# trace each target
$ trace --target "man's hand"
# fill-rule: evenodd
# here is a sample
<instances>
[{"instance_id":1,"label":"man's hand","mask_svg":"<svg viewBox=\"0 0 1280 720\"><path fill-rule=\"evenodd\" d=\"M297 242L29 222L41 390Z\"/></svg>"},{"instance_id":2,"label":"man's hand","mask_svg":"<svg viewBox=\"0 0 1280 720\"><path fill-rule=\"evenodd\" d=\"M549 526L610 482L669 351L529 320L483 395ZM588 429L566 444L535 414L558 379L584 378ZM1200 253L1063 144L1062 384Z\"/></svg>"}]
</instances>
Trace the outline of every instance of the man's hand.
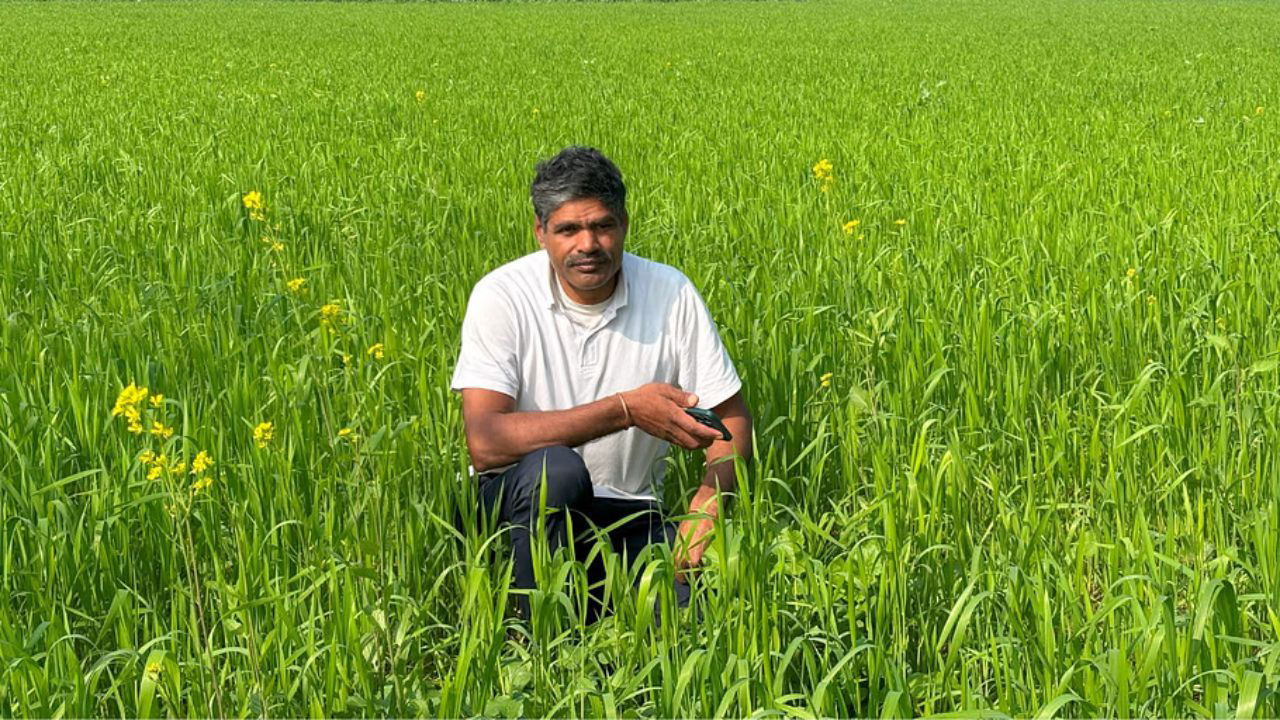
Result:
<instances>
[{"instance_id":1,"label":"man's hand","mask_svg":"<svg viewBox=\"0 0 1280 720\"><path fill-rule=\"evenodd\" d=\"M683 391L673 385L654 382L621 394L627 406L633 424L653 436L689 450L705 449L720 437L719 432L700 424L684 412L685 408L694 407L698 400L697 396Z\"/></svg>"},{"instance_id":2,"label":"man's hand","mask_svg":"<svg viewBox=\"0 0 1280 720\"><path fill-rule=\"evenodd\" d=\"M674 563L677 571L675 580L685 582L683 570L699 566L706 548L710 542L715 520L719 513L717 496L713 487L701 486L690 503L689 512L692 516L682 521L678 529L674 550Z\"/></svg>"},{"instance_id":3,"label":"man's hand","mask_svg":"<svg viewBox=\"0 0 1280 720\"><path fill-rule=\"evenodd\" d=\"M689 503L688 518L679 525L674 552L678 581L684 581L684 570L699 565L712 538L715 520L722 513L721 497L726 503L735 489L737 480L735 458L746 460L751 457L753 436L751 415L740 393L736 393L713 409L733 435L731 442L718 440L706 449L707 466L703 482Z\"/></svg>"}]
</instances>

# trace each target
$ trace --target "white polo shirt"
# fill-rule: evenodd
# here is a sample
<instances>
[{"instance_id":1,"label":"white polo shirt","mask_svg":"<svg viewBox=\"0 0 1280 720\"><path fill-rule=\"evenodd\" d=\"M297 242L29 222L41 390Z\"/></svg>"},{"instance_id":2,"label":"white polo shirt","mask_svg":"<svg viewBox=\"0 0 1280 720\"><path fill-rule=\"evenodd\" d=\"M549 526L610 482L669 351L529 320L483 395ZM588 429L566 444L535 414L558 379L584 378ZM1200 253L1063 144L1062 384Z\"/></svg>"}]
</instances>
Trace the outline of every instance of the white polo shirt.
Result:
<instances>
[{"instance_id":1,"label":"white polo shirt","mask_svg":"<svg viewBox=\"0 0 1280 720\"><path fill-rule=\"evenodd\" d=\"M737 393L742 385L702 298L687 277L677 269L624 252L619 284L594 327L585 328L569 316L547 252L540 250L508 263L486 275L473 288L462 326L461 351L451 384L453 389L482 388L503 393L515 399L516 411L543 411L568 409L655 381L671 383L698 396L700 407L713 408ZM661 491L669 444L634 427L586 443L574 449L583 457L598 496L656 498Z\"/></svg>"}]
</instances>

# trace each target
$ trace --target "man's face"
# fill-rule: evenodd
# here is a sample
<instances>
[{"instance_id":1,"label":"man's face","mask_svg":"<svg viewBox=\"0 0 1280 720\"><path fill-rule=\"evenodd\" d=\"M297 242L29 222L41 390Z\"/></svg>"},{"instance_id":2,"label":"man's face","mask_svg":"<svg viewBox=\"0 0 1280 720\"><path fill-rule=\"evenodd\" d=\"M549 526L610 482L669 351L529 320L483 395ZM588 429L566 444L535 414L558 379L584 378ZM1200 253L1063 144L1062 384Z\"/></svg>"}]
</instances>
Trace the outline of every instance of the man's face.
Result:
<instances>
[{"instance_id":1,"label":"man's face","mask_svg":"<svg viewBox=\"0 0 1280 720\"><path fill-rule=\"evenodd\" d=\"M624 242L627 229L627 219L616 215L595 197L567 201L550 214L545 224L535 220L535 234L541 247L546 249L561 286L574 301L585 304L595 304L608 298L612 293L614 286L613 280L621 268Z\"/></svg>"}]
</instances>

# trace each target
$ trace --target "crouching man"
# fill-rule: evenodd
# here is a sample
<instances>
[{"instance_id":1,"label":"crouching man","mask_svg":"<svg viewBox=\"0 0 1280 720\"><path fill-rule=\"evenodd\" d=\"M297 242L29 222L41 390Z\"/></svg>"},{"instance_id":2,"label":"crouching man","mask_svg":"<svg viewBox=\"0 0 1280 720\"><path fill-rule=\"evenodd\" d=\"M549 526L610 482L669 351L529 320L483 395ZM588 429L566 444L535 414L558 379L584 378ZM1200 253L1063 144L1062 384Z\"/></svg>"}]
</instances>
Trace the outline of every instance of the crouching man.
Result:
<instances>
[{"instance_id":1,"label":"crouching man","mask_svg":"<svg viewBox=\"0 0 1280 720\"><path fill-rule=\"evenodd\" d=\"M570 541L567 519L572 515L575 535L589 522L602 529L630 517L608 535L616 552L634 558L648 543L671 543L679 570L699 565L719 507L715 490L733 491L736 478L732 457L751 455L752 422L738 376L705 305L692 283L677 269L624 252L628 223L623 180L617 166L595 149L572 146L538 165L531 189L534 234L541 249L504 265L484 276L473 288L462 327L461 349L451 386L460 393L468 451L479 480L480 510L510 525L516 588L535 588L530 534L541 529L552 552ZM706 474L679 529L665 521L659 496L668 448L706 451ZM720 417L732 440L690 418L686 407L710 408ZM687 603L688 586L677 580L677 598ZM588 572L593 584L602 578L598 564ZM517 608L528 617L527 598L520 595ZM547 511L539 527L539 506L544 494Z\"/></svg>"}]
</instances>

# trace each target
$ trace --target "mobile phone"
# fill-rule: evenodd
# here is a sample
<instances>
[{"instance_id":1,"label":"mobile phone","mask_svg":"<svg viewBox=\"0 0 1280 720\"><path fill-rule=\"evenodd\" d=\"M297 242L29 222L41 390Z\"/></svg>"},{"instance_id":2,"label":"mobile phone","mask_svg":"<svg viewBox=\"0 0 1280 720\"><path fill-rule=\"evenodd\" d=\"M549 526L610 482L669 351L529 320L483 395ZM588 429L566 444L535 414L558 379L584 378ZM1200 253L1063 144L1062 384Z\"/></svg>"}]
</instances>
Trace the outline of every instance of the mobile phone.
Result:
<instances>
[{"instance_id":1,"label":"mobile phone","mask_svg":"<svg viewBox=\"0 0 1280 720\"><path fill-rule=\"evenodd\" d=\"M715 413L709 410L701 408L694 407L684 409L687 414L700 424L715 430L721 433L721 439L725 441L732 441L732 435Z\"/></svg>"}]
</instances>

